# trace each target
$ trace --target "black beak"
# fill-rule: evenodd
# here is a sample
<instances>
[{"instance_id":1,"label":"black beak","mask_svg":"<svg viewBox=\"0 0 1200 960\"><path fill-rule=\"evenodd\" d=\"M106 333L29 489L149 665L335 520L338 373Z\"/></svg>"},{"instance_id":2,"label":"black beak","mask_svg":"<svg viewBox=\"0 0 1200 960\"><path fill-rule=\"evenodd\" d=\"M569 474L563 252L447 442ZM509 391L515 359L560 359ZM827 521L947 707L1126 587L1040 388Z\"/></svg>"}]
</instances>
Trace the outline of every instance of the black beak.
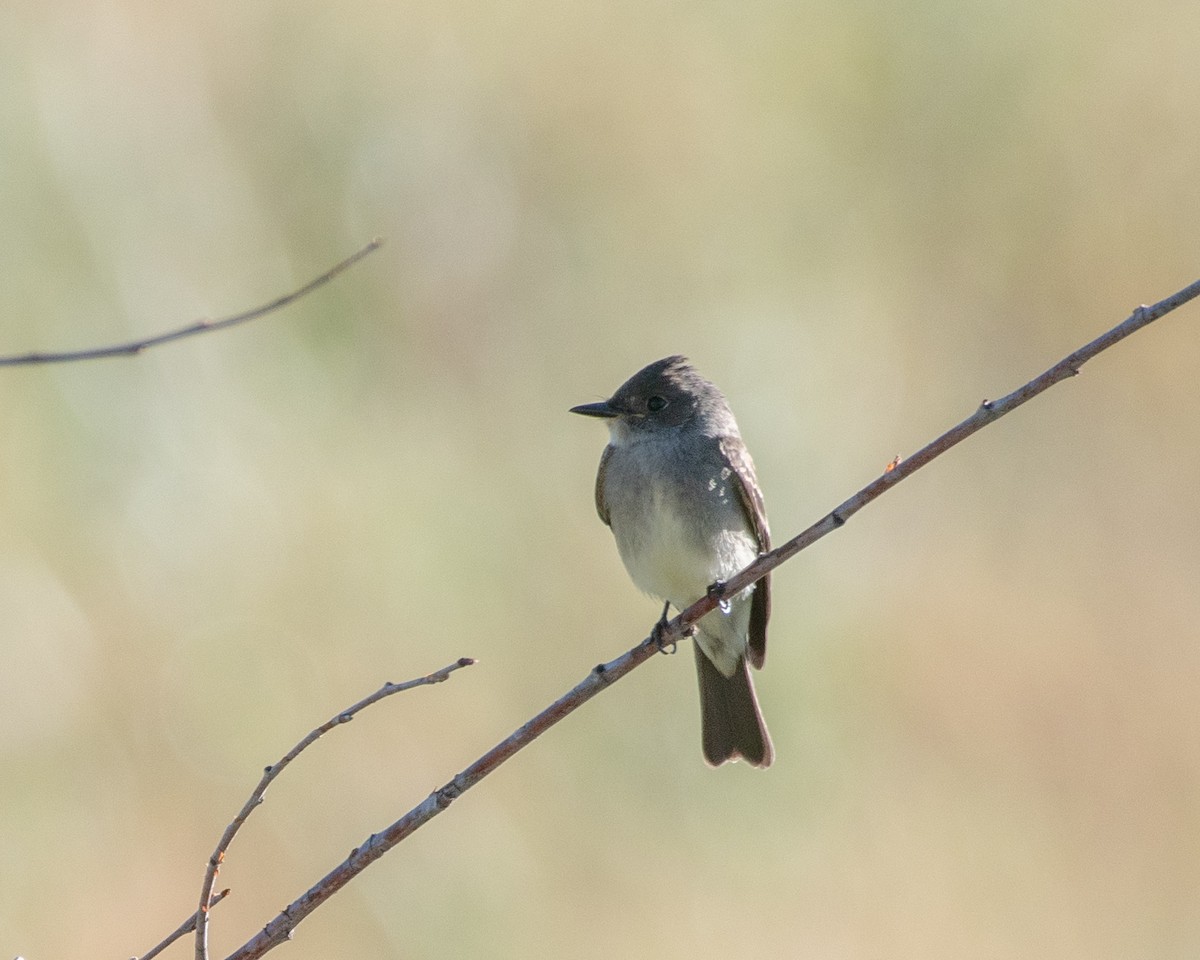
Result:
<instances>
[{"instance_id":1,"label":"black beak","mask_svg":"<svg viewBox=\"0 0 1200 960\"><path fill-rule=\"evenodd\" d=\"M580 405L570 408L569 412L582 415L601 418L615 418L620 416L620 412L613 407L608 400L594 403Z\"/></svg>"}]
</instances>

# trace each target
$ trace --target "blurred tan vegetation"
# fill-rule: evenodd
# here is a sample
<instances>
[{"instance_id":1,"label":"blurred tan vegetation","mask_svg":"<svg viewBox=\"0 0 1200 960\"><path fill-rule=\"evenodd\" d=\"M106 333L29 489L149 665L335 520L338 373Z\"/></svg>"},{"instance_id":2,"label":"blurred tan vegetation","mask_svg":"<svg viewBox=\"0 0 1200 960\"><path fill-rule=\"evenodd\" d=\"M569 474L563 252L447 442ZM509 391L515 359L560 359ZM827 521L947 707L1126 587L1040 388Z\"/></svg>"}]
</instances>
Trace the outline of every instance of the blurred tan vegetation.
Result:
<instances>
[{"instance_id":1,"label":"blurred tan vegetation","mask_svg":"<svg viewBox=\"0 0 1200 960\"><path fill-rule=\"evenodd\" d=\"M378 687L471 655L480 666L381 705L322 741L280 780L230 852L211 943L222 957L342 857L583 676L645 635L658 610L629 584L590 498L604 432L565 409L604 396L645 361L683 351L727 392L757 461L777 539L794 534L904 454L1128 315L1200 276L1200 101L1195 54L1200 8L1172 2L672 3L138 2L9 2L0 7L0 354L98 345L248 308L299 285L379 233L386 248L286 314L128 359L0 374L0 950L34 959L128 956L146 950L193 908L207 854L265 766L328 715ZM522 754L303 924L287 957L1177 958L1200 954L1200 513L1197 509L1200 317L1190 305L913 478L778 573L770 659L758 683L780 759L769 773L702 765L691 658L657 658Z\"/></svg>"}]
</instances>

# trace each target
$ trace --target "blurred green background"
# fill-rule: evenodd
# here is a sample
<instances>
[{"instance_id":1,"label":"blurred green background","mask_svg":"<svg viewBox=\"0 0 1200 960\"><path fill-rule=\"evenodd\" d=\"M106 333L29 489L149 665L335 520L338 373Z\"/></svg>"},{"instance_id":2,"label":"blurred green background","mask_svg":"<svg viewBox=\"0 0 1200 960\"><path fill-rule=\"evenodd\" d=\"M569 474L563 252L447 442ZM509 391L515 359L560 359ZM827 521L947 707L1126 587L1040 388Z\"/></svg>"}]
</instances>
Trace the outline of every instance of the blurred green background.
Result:
<instances>
[{"instance_id":1,"label":"blurred green background","mask_svg":"<svg viewBox=\"0 0 1200 960\"><path fill-rule=\"evenodd\" d=\"M213 916L213 957L225 956L344 856L585 675L644 636L658 609L630 585L591 501L604 430L565 411L605 395L647 361L681 351L725 389L754 455L780 542L927 440L1149 302L1200 277L1200 101L1195 54L1200 8L1172 2L996 2L606 3L69 2L10 1L0 11L0 354L106 344L249 308L297 286L378 234L385 248L285 314L127 359L0 372L0 953L38 960L141 954L193 909L207 855L265 766L326 717L380 686L474 655L481 665L376 707L318 744L280 780L234 846L219 882L235 893ZM905 483L777 573L771 654L758 686L780 758L769 773L703 766L691 655L656 659L560 725L301 925L287 957L706 958L1193 957L1200 953L1200 530L1197 507L1200 307L1187 306Z\"/></svg>"}]
</instances>

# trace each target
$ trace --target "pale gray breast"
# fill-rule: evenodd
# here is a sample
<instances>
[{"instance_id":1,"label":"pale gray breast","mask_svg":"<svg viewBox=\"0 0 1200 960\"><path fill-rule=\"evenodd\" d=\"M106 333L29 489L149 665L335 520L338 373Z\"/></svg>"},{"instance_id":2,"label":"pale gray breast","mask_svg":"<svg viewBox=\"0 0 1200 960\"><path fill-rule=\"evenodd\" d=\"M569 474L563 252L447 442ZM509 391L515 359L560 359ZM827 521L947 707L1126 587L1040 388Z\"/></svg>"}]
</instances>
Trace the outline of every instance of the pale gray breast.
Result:
<instances>
[{"instance_id":1,"label":"pale gray breast","mask_svg":"<svg viewBox=\"0 0 1200 960\"><path fill-rule=\"evenodd\" d=\"M744 513L734 476L721 453L718 438L692 435L684 445L672 432L616 446L606 467L605 498L620 555L632 579L642 590L681 606L695 601L712 581L726 578L756 558L758 546Z\"/></svg>"}]
</instances>

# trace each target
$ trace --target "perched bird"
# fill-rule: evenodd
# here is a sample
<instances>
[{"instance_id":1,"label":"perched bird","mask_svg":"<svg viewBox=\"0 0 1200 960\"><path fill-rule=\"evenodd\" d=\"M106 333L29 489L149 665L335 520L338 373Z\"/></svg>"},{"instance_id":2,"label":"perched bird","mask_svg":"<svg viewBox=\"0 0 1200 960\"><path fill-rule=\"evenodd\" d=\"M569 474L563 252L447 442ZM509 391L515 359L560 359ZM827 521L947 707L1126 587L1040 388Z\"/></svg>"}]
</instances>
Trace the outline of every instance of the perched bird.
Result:
<instances>
[{"instance_id":1,"label":"perched bird","mask_svg":"<svg viewBox=\"0 0 1200 960\"><path fill-rule=\"evenodd\" d=\"M570 412L606 419L611 441L602 453L594 495L600 519L612 529L621 559L636 587L666 602L662 620L671 606L681 611L705 595L711 585L725 581L770 548L767 518L753 463L724 395L682 356L671 356L651 364L632 376L608 400L572 407ZM741 757L756 768L770 766L773 750L746 664L763 667L770 605L769 576L738 594L726 599L698 622L694 642L699 681L704 757L713 766Z\"/></svg>"}]
</instances>

